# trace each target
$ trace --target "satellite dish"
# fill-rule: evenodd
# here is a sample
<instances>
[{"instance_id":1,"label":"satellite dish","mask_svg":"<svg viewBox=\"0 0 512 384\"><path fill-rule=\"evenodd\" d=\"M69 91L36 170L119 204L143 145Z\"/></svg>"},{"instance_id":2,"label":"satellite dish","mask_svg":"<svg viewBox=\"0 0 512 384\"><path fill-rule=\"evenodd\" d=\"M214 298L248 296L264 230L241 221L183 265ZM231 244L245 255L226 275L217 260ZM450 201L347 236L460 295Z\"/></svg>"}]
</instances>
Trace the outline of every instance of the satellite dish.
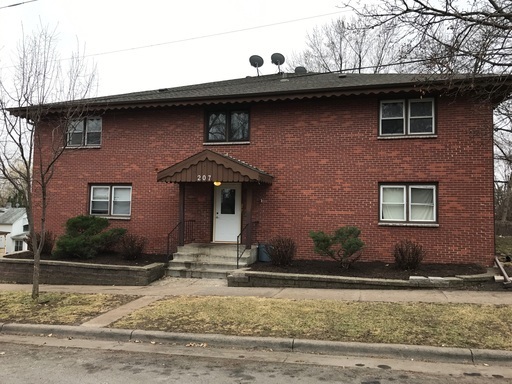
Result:
<instances>
[{"instance_id":1,"label":"satellite dish","mask_svg":"<svg viewBox=\"0 0 512 384\"><path fill-rule=\"evenodd\" d=\"M285 60L284 56L282 54L278 53L275 53L271 55L271 62L276 65L278 66L278 72L281 73L280 66L280 65L284 64Z\"/></svg>"},{"instance_id":2,"label":"satellite dish","mask_svg":"<svg viewBox=\"0 0 512 384\"><path fill-rule=\"evenodd\" d=\"M273 53L271 57L271 62L276 65L280 66L280 65L284 64L285 60L284 56L282 54L278 53Z\"/></svg>"},{"instance_id":3,"label":"satellite dish","mask_svg":"<svg viewBox=\"0 0 512 384\"><path fill-rule=\"evenodd\" d=\"M294 72L296 73L294 74L307 74L307 70L306 68L302 66L298 66L299 67L296 67Z\"/></svg>"},{"instance_id":4,"label":"satellite dish","mask_svg":"<svg viewBox=\"0 0 512 384\"><path fill-rule=\"evenodd\" d=\"M257 73L259 77L259 68L263 65L264 61L263 58L257 55L252 55L249 59L251 65L257 69Z\"/></svg>"}]
</instances>

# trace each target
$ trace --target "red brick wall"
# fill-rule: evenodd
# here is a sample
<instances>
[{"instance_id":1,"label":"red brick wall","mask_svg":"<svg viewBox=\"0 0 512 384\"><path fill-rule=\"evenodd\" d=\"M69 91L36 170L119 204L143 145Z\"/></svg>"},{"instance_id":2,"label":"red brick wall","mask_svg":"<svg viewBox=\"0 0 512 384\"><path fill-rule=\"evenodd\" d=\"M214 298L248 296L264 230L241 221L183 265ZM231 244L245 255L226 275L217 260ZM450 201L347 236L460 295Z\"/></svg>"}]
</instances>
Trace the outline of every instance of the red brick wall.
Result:
<instances>
[{"instance_id":1,"label":"red brick wall","mask_svg":"<svg viewBox=\"0 0 512 384\"><path fill-rule=\"evenodd\" d=\"M251 144L203 146L204 112L201 107L187 107L107 112L103 117L102 149L67 150L59 161L49 194L48 227L57 234L63 233L63 224L68 218L88 212L88 183L131 183L133 187L132 214L130 220L111 220L112 225L119 226L148 237L150 252L165 252L166 234L178 221L178 185L155 182L157 172L207 148L240 159L273 175L275 180L271 186L257 186L254 193L253 220L260 220L256 234L258 241L265 241L276 235L292 236L297 242L299 258L316 258L308 233L312 230L332 231L342 225L357 225L362 231L362 237L366 244L364 260L392 261L392 248L397 241L404 239L414 240L422 244L428 253L426 262L491 264L494 251L492 128L492 114L489 106L475 104L469 99L460 98L454 101L445 96L436 99L437 138L378 139L379 97L348 97L306 101L257 103L251 106ZM379 182L438 182L438 228L379 226ZM210 184L191 184L186 186L186 219L195 219L195 236L198 241L209 241L211 237L212 213L212 188Z\"/></svg>"}]
</instances>

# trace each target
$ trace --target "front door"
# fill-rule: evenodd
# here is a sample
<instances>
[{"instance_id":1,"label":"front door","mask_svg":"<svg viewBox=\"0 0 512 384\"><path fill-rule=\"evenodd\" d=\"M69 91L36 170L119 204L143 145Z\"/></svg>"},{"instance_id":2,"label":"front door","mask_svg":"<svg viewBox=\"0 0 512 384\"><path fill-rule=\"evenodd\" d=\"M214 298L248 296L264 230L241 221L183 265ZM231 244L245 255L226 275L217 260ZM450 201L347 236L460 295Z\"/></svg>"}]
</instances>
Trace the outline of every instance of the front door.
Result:
<instances>
[{"instance_id":1,"label":"front door","mask_svg":"<svg viewBox=\"0 0 512 384\"><path fill-rule=\"evenodd\" d=\"M219 186L214 188L214 209L213 232L213 241L216 242L237 242L236 241L241 229L241 184L222 184Z\"/></svg>"}]
</instances>

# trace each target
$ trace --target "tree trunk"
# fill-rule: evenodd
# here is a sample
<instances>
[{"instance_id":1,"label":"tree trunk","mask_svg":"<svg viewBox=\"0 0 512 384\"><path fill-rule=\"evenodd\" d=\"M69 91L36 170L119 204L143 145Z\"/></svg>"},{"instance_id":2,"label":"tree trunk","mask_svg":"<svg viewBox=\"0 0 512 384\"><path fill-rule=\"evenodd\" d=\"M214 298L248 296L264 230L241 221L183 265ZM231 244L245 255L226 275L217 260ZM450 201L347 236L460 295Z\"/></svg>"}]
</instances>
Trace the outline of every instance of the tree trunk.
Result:
<instances>
[{"instance_id":1,"label":"tree trunk","mask_svg":"<svg viewBox=\"0 0 512 384\"><path fill-rule=\"evenodd\" d=\"M34 251L34 264L33 273L32 294L32 298L34 301L39 299L39 288L40 266L40 254L39 249L36 248Z\"/></svg>"}]
</instances>

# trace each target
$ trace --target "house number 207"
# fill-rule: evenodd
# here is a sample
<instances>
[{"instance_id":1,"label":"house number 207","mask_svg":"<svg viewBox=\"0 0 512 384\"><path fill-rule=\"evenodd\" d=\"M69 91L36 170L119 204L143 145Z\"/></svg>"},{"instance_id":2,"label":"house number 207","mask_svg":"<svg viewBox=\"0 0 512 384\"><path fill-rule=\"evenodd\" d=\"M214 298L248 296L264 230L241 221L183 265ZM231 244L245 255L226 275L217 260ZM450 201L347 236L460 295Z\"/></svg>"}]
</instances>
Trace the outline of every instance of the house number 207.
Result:
<instances>
[{"instance_id":1,"label":"house number 207","mask_svg":"<svg viewBox=\"0 0 512 384\"><path fill-rule=\"evenodd\" d=\"M211 181L212 176L211 175L199 174L197 176L197 181Z\"/></svg>"}]
</instances>

